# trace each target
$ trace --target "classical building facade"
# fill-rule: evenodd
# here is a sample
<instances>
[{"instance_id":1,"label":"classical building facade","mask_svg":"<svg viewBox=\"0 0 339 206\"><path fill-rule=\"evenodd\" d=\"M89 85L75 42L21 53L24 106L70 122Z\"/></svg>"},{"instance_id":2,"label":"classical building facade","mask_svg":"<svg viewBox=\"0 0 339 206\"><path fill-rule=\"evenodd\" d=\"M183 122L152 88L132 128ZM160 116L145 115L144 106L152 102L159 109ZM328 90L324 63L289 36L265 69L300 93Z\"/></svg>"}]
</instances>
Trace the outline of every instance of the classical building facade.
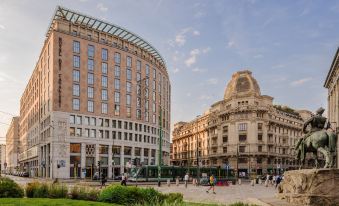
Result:
<instances>
[{"instance_id":1,"label":"classical building facade","mask_svg":"<svg viewBox=\"0 0 339 206\"><path fill-rule=\"evenodd\" d=\"M339 48L338 48L333 60L329 71L326 78L324 85L324 87L328 89L328 109L327 109L329 121L331 123L332 129L336 131L337 135L339 132ZM339 141L337 141L337 154L339 154ZM339 169L339 158L337 158L337 166Z\"/></svg>"},{"instance_id":2,"label":"classical building facade","mask_svg":"<svg viewBox=\"0 0 339 206\"><path fill-rule=\"evenodd\" d=\"M250 171L254 173L260 174L268 172L275 172L280 169L291 169L297 167L294 154L294 144L301 135L301 131L303 123L303 118L308 118L313 114L307 110L295 111L288 107L273 105L273 97L261 94L259 86L257 82L253 77L250 71L246 70L234 73L225 90L224 99L213 104L207 112L193 120L189 122L179 122L174 125L173 138L173 154L172 164L181 166L197 165L197 154L201 166L219 166L223 167L229 164L232 170L238 168L238 171L246 174Z\"/></svg>"},{"instance_id":3,"label":"classical building facade","mask_svg":"<svg viewBox=\"0 0 339 206\"><path fill-rule=\"evenodd\" d=\"M9 172L13 172L17 169L18 165L19 142L19 117L13 117L9 127L6 134L6 155L7 169L5 169Z\"/></svg>"},{"instance_id":4,"label":"classical building facade","mask_svg":"<svg viewBox=\"0 0 339 206\"><path fill-rule=\"evenodd\" d=\"M0 173L4 173L5 172L6 156L6 145L4 144L0 144Z\"/></svg>"},{"instance_id":5,"label":"classical building facade","mask_svg":"<svg viewBox=\"0 0 339 206\"><path fill-rule=\"evenodd\" d=\"M21 169L28 171L30 175L51 178L91 177L98 169L100 160L100 171L110 178L114 175L120 175L131 160L136 159L138 163L149 165L157 164L159 149L159 131L162 131L162 148L164 160L164 164L169 164L170 132L170 116L171 88L168 74L164 60L156 49L145 40L133 33L119 26L61 7L57 7L47 32L45 41L38 61L32 75L20 100L20 120L19 125L20 151L19 160Z\"/></svg>"}]
</instances>

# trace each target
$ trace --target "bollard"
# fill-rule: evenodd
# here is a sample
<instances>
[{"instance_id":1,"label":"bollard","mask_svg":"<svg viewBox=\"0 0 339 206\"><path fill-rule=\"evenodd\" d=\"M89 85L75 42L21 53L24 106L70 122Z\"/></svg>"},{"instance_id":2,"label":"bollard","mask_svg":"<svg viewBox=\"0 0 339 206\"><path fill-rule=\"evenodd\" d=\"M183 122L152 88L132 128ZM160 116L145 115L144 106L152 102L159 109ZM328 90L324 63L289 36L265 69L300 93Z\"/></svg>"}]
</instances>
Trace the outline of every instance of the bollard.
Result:
<instances>
[{"instance_id":1,"label":"bollard","mask_svg":"<svg viewBox=\"0 0 339 206\"><path fill-rule=\"evenodd\" d=\"M254 186L254 181L256 180L251 180L251 186Z\"/></svg>"},{"instance_id":2,"label":"bollard","mask_svg":"<svg viewBox=\"0 0 339 206\"><path fill-rule=\"evenodd\" d=\"M176 181L176 186L179 186L179 178L177 176Z\"/></svg>"},{"instance_id":3,"label":"bollard","mask_svg":"<svg viewBox=\"0 0 339 206\"><path fill-rule=\"evenodd\" d=\"M268 187L268 180L266 180L265 183L265 187Z\"/></svg>"},{"instance_id":4,"label":"bollard","mask_svg":"<svg viewBox=\"0 0 339 206\"><path fill-rule=\"evenodd\" d=\"M262 180L260 178L259 180L259 184L261 185L262 184Z\"/></svg>"},{"instance_id":5,"label":"bollard","mask_svg":"<svg viewBox=\"0 0 339 206\"><path fill-rule=\"evenodd\" d=\"M169 188L170 186L170 179L167 179L167 184Z\"/></svg>"},{"instance_id":6,"label":"bollard","mask_svg":"<svg viewBox=\"0 0 339 206\"><path fill-rule=\"evenodd\" d=\"M238 182L238 184L241 185L241 179L239 177Z\"/></svg>"}]
</instances>

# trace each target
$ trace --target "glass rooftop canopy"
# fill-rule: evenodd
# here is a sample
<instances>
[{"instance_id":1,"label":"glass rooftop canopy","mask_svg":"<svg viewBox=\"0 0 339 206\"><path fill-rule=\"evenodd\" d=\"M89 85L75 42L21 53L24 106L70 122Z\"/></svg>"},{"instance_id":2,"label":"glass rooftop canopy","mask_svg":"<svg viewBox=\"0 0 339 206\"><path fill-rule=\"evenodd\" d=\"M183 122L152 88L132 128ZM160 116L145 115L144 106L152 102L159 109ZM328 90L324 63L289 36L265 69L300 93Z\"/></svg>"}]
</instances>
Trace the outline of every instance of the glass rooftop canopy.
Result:
<instances>
[{"instance_id":1,"label":"glass rooftop canopy","mask_svg":"<svg viewBox=\"0 0 339 206\"><path fill-rule=\"evenodd\" d=\"M118 37L131 43L132 43L148 52L151 54L165 66L166 65L164 60L156 49L148 42L137 35L121 27L114 24L110 23L94 18L90 16L79 13L60 6L57 6L55 13L52 19L46 35L48 37L52 29L52 25L54 20L59 19L64 19L73 23L74 24L78 24L83 25L92 29L107 33Z\"/></svg>"}]
</instances>

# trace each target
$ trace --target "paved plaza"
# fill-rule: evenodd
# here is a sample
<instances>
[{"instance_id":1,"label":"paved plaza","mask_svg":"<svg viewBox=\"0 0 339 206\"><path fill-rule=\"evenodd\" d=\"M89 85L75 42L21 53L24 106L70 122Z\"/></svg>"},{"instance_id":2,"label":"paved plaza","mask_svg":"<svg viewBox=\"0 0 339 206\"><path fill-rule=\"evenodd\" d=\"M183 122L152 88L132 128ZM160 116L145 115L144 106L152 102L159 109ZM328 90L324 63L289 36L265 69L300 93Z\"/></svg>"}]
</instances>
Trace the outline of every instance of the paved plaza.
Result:
<instances>
[{"instance_id":1,"label":"paved plaza","mask_svg":"<svg viewBox=\"0 0 339 206\"><path fill-rule=\"evenodd\" d=\"M278 200L275 196L277 191L274 186L265 187L262 183L262 185L256 184L252 186L247 182L240 185L222 186L216 186L215 189L216 194L211 193L213 192L205 193L209 186L195 186L189 183L187 189L182 182L178 187L173 183L168 187L167 183L162 183L162 187L159 187L154 183L149 184L145 183L138 183L138 186L143 187L153 187L161 192L165 193L169 193L173 192L182 193L185 201L191 202L202 203L212 203L216 204L225 205L236 202L244 202L251 203L259 205L268 206L272 205L277 206L284 206L289 205L284 201ZM68 186L72 187L74 185L78 184L85 185L93 187L99 187L99 181L68 180L63 180L60 182L67 182ZM18 183L23 186L30 182L35 181L47 181L42 179L28 178L19 177L15 176L7 176L9 177ZM128 182L127 185L131 186L136 184L132 182Z\"/></svg>"},{"instance_id":2,"label":"paved plaza","mask_svg":"<svg viewBox=\"0 0 339 206\"><path fill-rule=\"evenodd\" d=\"M185 201L191 202L210 203L215 203L225 205L236 202L243 202L254 203L260 205L286 205L282 203L285 203L274 197L277 191L273 186L266 187L263 185L258 185L252 186L248 183L245 183L241 185L221 186L216 186L215 189L216 194L211 193L213 192L206 193L206 190L210 187L206 186L199 186L189 185L186 189L183 183L178 186L173 184L169 187L164 184L159 188L156 186L152 186L156 189L164 193L175 192L183 193ZM271 204L266 204L262 202L263 200Z\"/></svg>"}]
</instances>

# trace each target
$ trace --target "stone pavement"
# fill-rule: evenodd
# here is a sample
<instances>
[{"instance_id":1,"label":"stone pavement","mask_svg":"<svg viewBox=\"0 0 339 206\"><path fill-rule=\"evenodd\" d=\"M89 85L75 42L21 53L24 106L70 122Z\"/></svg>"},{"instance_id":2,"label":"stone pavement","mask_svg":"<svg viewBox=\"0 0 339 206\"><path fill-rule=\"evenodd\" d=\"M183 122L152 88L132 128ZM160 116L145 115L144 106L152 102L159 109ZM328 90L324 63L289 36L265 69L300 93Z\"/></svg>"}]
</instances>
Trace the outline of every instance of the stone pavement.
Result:
<instances>
[{"instance_id":1,"label":"stone pavement","mask_svg":"<svg viewBox=\"0 0 339 206\"><path fill-rule=\"evenodd\" d=\"M214 203L224 205L230 204L236 202L245 202L259 205L268 206L272 205L277 206L286 206L285 202L276 198L275 195L277 191L273 186L266 187L263 185L258 185L252 186L247 183L241 185L221 186L216 186L215 189L216 194L211 193L213 192L205 193L209 186L199 186L199 187L189 184L186 189L182 183L178 186L172 183L169 188L165 183L159 188L156 186L151 186L158 190L165 193L176 192L182 193L184 196L184 200L190 202L210 203Z\"/></svg>"}]
</instances>

